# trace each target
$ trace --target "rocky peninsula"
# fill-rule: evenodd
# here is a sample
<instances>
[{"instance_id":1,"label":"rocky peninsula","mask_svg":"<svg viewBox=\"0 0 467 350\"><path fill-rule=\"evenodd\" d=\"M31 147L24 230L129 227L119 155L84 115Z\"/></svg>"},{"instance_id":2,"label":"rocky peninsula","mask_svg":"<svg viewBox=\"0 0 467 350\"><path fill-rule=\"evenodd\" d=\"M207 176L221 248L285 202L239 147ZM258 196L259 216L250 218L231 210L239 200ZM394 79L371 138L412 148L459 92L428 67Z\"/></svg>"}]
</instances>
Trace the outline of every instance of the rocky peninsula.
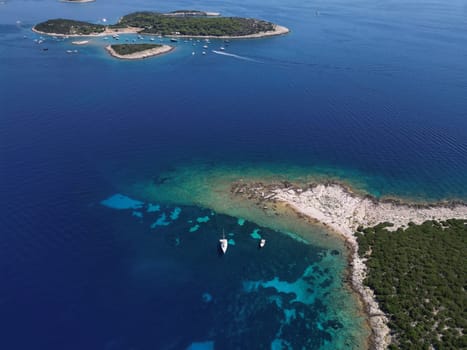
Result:
<instances>
[{"instance_id":1,"label":"rocky peninsula","mask_svg":"<svg viewBox=\"0 0 467 350\"><path fill-rule=\"evenodd\" d=\"M467 219L467 204L460 202L447 202L420 204L408 203L400 200L380 199L367 195L358 194L348 187L338 183L315 183L307 185L296 185L285 181L278 183L265 183L257 182L253 183L238 181L231 185L231 194L257 203L255 204L267 211L281 203L290 207L299 215L315 223L323 225L342 236L345 240L351 252L349 265L351 269L351 276L350 280L352 287L360 296L369 317L369 321L372 331L372 346L376 349L386 349L391 342L390 331L388 327L388 318L381 310L375 299L374 292L363 283L366 276L366 259L359 256L357 239L354 233L361 227L368 227L387 222L393 225L387 229L394 230L408 227L410 223L421 224L428 220Z\"/></svg>"}]
</instances>

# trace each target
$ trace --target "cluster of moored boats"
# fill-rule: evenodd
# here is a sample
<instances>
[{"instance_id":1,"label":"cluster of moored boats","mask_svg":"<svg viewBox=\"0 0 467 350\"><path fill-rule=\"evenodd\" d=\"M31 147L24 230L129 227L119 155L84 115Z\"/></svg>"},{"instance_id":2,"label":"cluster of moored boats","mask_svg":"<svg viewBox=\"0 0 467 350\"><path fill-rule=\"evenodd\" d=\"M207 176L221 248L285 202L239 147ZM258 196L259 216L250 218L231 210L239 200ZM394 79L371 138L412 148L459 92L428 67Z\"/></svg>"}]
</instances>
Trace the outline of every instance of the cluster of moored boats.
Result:
<instances>
[{"instance_id":1,"label":"cluster of moored boats","mask_svg":"<svg viewBox=\"0 0 467 350\"><path fill-rule=\"evenodd\" d=\"M220 248L223 254L225 254L228 248L228 241L225 236L225 234L223 231L223 235L221 239L219 239L219 242ZM265 245L266 244L266 240L263 238L261 238L258 245L259 248L263 248Z\"/></svg>"},{"instance_id":2,"label":"cluster of moored boats","mask_svg":"<svg viewBox=\"0 0 467 350\"><path fill-rule=\"evenodd\" d=\"M209 46L211 42L209 38L203 40L194 38L187 38L183 41L186 43L190 43L191 42L193 46L202 45L202 49L201 54L205 56L208 52ZM77 40L70 43L78 46L83 46L89 43L89 40ZM120 40L120 37L118 33L113 33L110 38L107 36L102 39L106 41L111 38L115 40ZM225 39L223 45L219 47L219 50L222 51L226 50L226 47L230 45L230 40ZM38 39L33 40L38 44L41 44L45 42L45 37L41 37ZM52 38L57 41L59 40L61 41L70 37L66 36L60 38L53 36ZM66 53L70 54L74 54L78 53L78 50L66 50ZM179 38L175 37L171 37L170 41L175 43L179 41ZM142 35L138 35L137 39L142 40L146 39ZM136 39L129 39L128 38L124 40L127 41L136 42ZM156 37L162 41L163 37L161 34ZM150 41L152 42L156 40L154 37L150 37ZM192 55L196 55L196 52L192 50ZM43 48L44 52L48 50L48 48ZM25 40L28 36L24 36Z\"/></svg>"},{"instance_id":3,"label":"cluster of moored boats","mask_svg":"<svg viewBox=\"0 0 467 350\"><path fill-rule=\"evenodd\" d=\"M206 55L208 47L209 49L209 46L207 45L211 43L209 39L204 39L205 44L201 47L204 49L202 52L203 55ZM196 43L200 43L201 42L199 39L192 43L192 46L196 46ZM224 46L220 46L219 50L224 51L225 49L225 47ZM229 40L224 40L225 44L226 42L225 46L228 46ZM185 40L185 42L193 41L193 37L188 40ZM193 50L192 55L195 55L195 51L194 52Z\"/></svg>"}]
</instances>

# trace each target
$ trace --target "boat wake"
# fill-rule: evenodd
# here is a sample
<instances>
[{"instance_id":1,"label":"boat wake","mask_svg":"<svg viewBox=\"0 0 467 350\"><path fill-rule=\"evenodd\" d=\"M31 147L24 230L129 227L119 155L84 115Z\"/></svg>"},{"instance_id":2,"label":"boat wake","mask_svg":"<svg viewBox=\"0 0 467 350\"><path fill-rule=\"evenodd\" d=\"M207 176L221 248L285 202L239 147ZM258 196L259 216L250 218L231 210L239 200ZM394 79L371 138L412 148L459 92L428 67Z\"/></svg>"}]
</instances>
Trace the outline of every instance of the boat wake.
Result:
<instances>
[{"instance_id":1,"label":"boat wake","mask_svg":"<svg viewBox=\"0 0 467 350\"><path fill-rule=\"evenodd\" d=\"M222 51L212 50L213 53L220 55L231 57L242 60L259 63L263 63L264 62L251 58L234 54L230 53L227 53Z\"/></svg>"}]
</instances>

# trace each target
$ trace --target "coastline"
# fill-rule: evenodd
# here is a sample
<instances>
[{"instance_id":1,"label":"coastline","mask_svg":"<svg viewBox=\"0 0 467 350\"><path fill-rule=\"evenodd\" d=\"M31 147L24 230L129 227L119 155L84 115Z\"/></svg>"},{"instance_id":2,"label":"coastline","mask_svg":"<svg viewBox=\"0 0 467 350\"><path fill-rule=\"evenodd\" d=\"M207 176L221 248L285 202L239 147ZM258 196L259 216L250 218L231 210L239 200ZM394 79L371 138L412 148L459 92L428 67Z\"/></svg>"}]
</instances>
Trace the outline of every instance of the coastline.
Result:
<instances>
[{"instance_id":1,"label":"coastline","mask_svg":"<svg viewBox=\"0 0 467 350\"><path fill-rule=\"evenodd\" d=\"M37 30L34 25L31 30L36 33L42 35L61 37L66 37L64 38L73 37L99 37L108 35L123 34L136 34L140 32L143 28L131 27L112 29L106 27L104 31L99 33L83 34L70 34L50 33L44 32Z\"/></svg>"},{"instance_id":2,"label":"coastline","mask_svg":"<svg viewBox=\"0 0 467 350\"><path fill-rule=\"evenodd\" d=\"M115 29L111 29L107 27L104 31L100 33L82 34L68 34L50 33L44 32L37 30L34 25L31 30L38 34L51 36L62 37L97 37L109 35L120 34L131 34L154 35L158 34L146 33L140 33L144 28L132 27L121 28ZM171 38L199 38L222 39L250 39L259 38L282 35L289 33L291 31L287 28L279 25L275 25L275 29L271 31L242 36L210 36L182 35L167 35L164 37Z\"/></svg>"},{"instance_id":3,"label":"coastline","mask_svg":"<svg viewBox=\"0 0 467 350\"><path fill-rule=\"evenodd\" d=\"M420 224L427 220L444 220L454 218L467 218L467 204L460 202L443 202L428 204L413 204L397 200L387 199L379 200L368 195L360 195L344 185L336 183L328 183L312 184L305 187L297 186L287 182L269 184L236 182L232 184L231 194L256 201L259 206L267 208L270 203L281 203L292 209L297 215L306 217L319 224L324 226L343 238L349 250L350 285L360 298L368 318L369 325L372 331L370 348L379 349L386 349L391 342L390 330L388 326L388 318L382 311L375 299L374 292L363 284L366 277L366 259L360 257L358 253L358 243L354 234L359 226L368 227L384 222L390 222L394 224L389 230L394 230L407 227L410 222Z\"/></svg>"},{"instance_id":4,"label":"coastline","mask_svg":"<svg viewBox=\"0 0 467 350\"><path fill-rule=\"evenodd\" d=\"M194 12L196 11L186 11L182 14L183 13L177 13L171 12L163 14L166 16L176 17L177 16L182 16L198 15ZM219 12L213 12L205 11L207 12L201 11L205 14L201 16L208 17L216 17L221 15L221 13Z\"/></svg>"},{"instance_id":5,"label":"coastline","mask_svg":"<svg viewBox=\"0 0 467 350\"><path fill-rule=\"evenodd\" d=\"M109 45L105 47L105 48L110 55L116 58L127 60L134 60L143 59L168 53L174 50L174 47L167 45L163 45L160 47L155 48L134 53L126 55L121 55L116 52L115 51L111 46L112 45Z\"/></svg>"},{"instance_id":6,"label":"coastline","mask_svg":"<svg viewBox=\"0 0 467 350\"><path fill-rule=\"evenodd\" d=\"M131 179L118 178L113 181L124 184L122 190L139 198L205 207L221 213L246 219L280 232L293 232L315 244L326 249L334 249L337 243L347 250L347 261L344 282L345 287L351 291L359 305L359 312L364 313L369 334L366 339L369 345L361 348L378 349L385 349L391 342L388 320L377 304L373 291L363 284L366 274L366 260L359 258L357 238L354 234L360 225L364 227L371 227L383 222L393 221L394 225L388 229L405 228L410 222L419 223L435 219L467 218L467 202L463 199L434 199L429 201L416 197L387 196L378 198L370 195L364 183L354 180L346 181L342 176L317 173L300 168L259 168L248 165L241 167L197 166L183 167L160 174L153 178L135 182Z\"/></svg>"},{"instance_id":7,"label":"coastline","mask_svg":"<svg viewBox=\"0 0 467 350\"><path fill-rule=\"evenodd\" d=\"M60 0L60 2L69 3L85 3L94 2L97 0Z\"/></svg>"},{"instance_id":8,"label":"coastline","mask_svg":"<svg viewBox=\"0 0 467 350\"><path fill-rule=\"evenodd\" d=\"M274 30L265 32L261 32L254 34L239 36L217 36L207 35L203 36L191 35L167 35L164 37L177 38L198 38L221 39L250 39L267 37L274 36L285 35L291 31L286 27L282 26L276 24ZM155 34L141 33L147 35L157 35Z\"/></svg>"}]
</instances>

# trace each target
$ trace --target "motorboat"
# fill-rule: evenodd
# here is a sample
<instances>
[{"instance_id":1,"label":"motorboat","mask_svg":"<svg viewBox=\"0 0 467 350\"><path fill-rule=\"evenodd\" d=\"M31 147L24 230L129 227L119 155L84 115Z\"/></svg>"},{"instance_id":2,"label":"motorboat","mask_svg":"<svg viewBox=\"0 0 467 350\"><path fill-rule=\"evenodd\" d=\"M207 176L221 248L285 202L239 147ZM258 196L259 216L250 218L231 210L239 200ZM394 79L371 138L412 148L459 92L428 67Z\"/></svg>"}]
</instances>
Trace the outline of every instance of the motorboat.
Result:
<instances>
[{"instance_id":1,"label":"motorboat","mask_svg":"<svg viewBox=\"0 0 467 350\"><path fill-rule=\"evenodd\" d=\"M75 45L85 45L89 43L89 41L87 40L83 40L79 41L72 41L72 44Z\"/></svg>"}]
</instances>

